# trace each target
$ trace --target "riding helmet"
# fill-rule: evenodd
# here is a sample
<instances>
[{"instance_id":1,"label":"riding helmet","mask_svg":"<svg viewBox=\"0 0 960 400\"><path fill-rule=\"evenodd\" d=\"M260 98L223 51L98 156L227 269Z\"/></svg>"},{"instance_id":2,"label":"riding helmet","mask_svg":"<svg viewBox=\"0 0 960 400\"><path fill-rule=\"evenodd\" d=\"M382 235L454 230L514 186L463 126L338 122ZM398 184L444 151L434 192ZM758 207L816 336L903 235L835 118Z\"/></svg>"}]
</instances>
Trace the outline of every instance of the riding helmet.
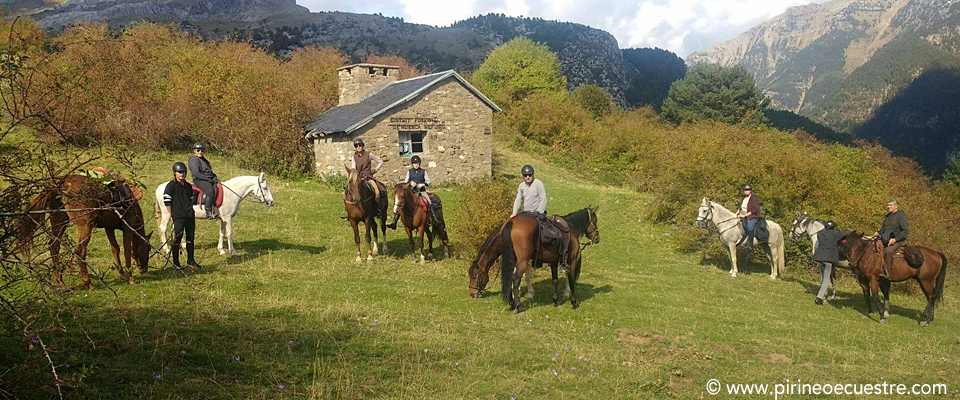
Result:
<instances>
[{"instance_id":1,"label":"riding helmet","mask_svg":"<svg viewBox=\"0 0 960 400\"><path fill-rule=\"evenodd\" d=\"M753 190L752 185L748 184L745 184L742 188L743 191L750 190L752 191Z\"/></svg>"},{"instance_id":2,"label":"riding helmet","mask_svg":"<svg viewBox=\"0 0 960 400\"><path fill-rule=\"evenodd\" d=\"M196 150L205 150L205 146L203 142L197 142L193 145L193 149Z\"/></svg>"},{"instance_id":3,"label":"riding helmet","mask_svg":"<svg viewBox=\"0 0 960 400\"><path fill-rule=\"evenodd\" d=\"M827 221L825 225L825 228L828 229L836 229L837 226L835 222L833 221Z\"/></svg>"},{"instance_id":4,"label":"riding helmet","mask_svg":"<svg viewBox=\"0 0 960 400\"><path fill-rule=\"evenodd\" d=\"M363 140L358 138L353 141L353 146L356 147L364 147L364 143Z\"/></svg>"},{"instance_id":5,"label":"riding helmet","mask_svg":"<svg viewBox=\"0 0 960 400\"><path fill-rule=\"evenodd\" d=\"M411 164L421 164L421 159L418 155L414 155L411 159Z\"/></svg>"},{"instance_id":6,"label":"riding helmet","mask_svg":"<svg viewBox=\"0 0 960 400\"><path fill-rule=\"evenodd\" d=\"M521 170L521 175L533 175L534 173L534 168L530 165L524 165Z\"/></svg>"},{"instance_id":7,"label":"riding helmet","mask_svg":"<svg viewBox=\"0 0 960 400\"><path fill-rule=\"evenodd\" d=\"M173 171L176 172L183 173L187 173L187 168L185 164L181 162L177 162L173 164Z\"/></svg>"}]
</instances>

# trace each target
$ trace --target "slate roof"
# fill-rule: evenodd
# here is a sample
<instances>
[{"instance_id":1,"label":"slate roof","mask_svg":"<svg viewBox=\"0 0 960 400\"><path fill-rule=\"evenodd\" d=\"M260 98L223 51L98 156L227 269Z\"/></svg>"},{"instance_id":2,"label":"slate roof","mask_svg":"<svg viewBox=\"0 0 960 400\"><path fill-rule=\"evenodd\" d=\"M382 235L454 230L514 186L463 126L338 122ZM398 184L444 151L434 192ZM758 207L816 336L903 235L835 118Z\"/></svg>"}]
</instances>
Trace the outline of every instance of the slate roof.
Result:
<instances>
[{"instance_id":1,"label":"slate roof","mask_svg":"<svg viewBox=\"0 0 960 400\"><path fill-rule=\"evenodd\" d=\"M396 107L414 99L419 95L446 79L452 77L458 81L479 99L496 112L502 110L453 70L441 72L394 82L371 94L358 103L335 107L308 123L305 127L307 137L330 134L343 133L349 134L367 125L377 117Z\"/></svg>"}]
</instances>

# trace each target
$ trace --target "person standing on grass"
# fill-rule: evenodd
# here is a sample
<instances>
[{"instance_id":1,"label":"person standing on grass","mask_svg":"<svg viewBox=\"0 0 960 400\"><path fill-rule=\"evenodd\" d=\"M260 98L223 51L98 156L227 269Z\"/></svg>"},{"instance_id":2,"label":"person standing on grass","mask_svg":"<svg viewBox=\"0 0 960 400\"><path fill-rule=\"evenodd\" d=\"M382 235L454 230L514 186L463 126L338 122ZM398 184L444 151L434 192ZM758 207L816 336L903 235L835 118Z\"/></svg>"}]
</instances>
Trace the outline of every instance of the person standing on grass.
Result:
<instances>
[{"instance_id":1,"label":"person standing on grass","mask_svg":"<svg viewBox=\"0 0 960 400\"><path fill-rule=\"evenodd\" d=\"M176 162L173 166L174 178L166 186L163 196L163 202L173 221L174 231L172 258L173 266L178 269L182 269L179 258L181 240L186 236L187 263L192 270L201 268L194 260L195 218L193 206L196 201L196 193L191 184L186 181L187 166L180 162Z\"/></svg>"},{"instance_id":2,"label":"person standing on grass","mask_svg":"<svg viewBox=\"0 0 960 400\"><path fill-rule=\"evenodd\" d=\"M826 228L817 233L817 247L814 253L813 260L819 264L822 278L820 288L815 300L815 305L822 305L826 297L831 276L835 267L839 261L839 244L844 240L846 235L844 232L836 230L836 223L832 221L828 221L825 225Z\"/></svg>"},{"instance_id":3,"label":"person standing on grass","mask_svg":"<svg viewBox=\"0 0 960 400\"><path fill-rule=\"evenodd\" d=\"M517 195L515 200L511 218L515 217L519 212L532 212L545 215L547 206L547 198L544 185L540 180L534 177L534 168L530 165L524 165L520 171L524 181L519 184Z\"/></svg>"}]
</instances>

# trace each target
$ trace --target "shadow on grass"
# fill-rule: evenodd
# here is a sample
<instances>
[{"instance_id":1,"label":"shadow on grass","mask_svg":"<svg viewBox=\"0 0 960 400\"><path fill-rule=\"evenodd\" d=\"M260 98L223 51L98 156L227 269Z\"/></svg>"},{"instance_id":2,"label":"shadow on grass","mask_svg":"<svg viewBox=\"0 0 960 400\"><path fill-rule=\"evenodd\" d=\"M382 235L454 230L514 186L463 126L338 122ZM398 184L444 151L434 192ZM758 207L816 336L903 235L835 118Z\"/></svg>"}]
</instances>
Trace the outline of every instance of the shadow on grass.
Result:
<instances>
[{"instance_id":1,"label":"shadow on grass","mask_svg":"<svg viewBox=\"0 0 960 400\"><path fill-rule=\"evenodd\" d=\"M741 250L738 254L738 273L743 274L762 274L769 275L771 271L771 265L765 254L755 254L749 253L745 250ZM700 265L707 266L713 266L721 270L728 272L732 270L730 259L725 255L718 255L706 256L701 259Z\"/></svg>"},{"instance_id":2,"label":"shadow on grass","mask_svg":"<svg viewBox=\"0 0 960 400\"><path fill-rule=\"evenodd\" d=\"M867 305L862 292L851 292L837 291L837 299L832 300L828 300L824 303L837 309L851 308L860 312L861 314L866 315ZM922 310L909 309L894 305L897 295L891 291L891 302L889 310L891 316L895 315L915 320L919 320ZM800 284L810 296L811 305L816 295L819 291L820 285L794 278L783 278L784 282ZM875 321L879 319L876 308L869 317Z\"/></svg>"}]
</instances>

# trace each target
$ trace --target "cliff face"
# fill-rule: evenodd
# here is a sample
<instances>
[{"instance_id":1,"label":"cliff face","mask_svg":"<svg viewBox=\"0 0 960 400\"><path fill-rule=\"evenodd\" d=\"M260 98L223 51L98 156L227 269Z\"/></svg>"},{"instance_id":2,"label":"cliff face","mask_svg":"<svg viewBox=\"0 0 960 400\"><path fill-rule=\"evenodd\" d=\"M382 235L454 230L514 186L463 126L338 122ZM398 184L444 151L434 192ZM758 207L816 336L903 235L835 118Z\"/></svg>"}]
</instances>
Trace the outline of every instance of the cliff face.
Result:
<instances>
[{"instance_id":1,"label":"cliff face","mask_svg":"<svg viewBox=\"0 0 960 400\"><path fill-rule=\"evenodd\" d=\"M743 65L753 73L772 101L772 106L806 115L835 129L878 141L898 152L916 158L932 173L937 173L944 164L948 154L960 149L960 128L954 122L960 114L960 106L949 94L960 89L956 72L960 70L960 0L835 0L823 4L794 7L732 40L711 49L691 55L687 63L704 62Z\"/></svg>"}]
</instances>

